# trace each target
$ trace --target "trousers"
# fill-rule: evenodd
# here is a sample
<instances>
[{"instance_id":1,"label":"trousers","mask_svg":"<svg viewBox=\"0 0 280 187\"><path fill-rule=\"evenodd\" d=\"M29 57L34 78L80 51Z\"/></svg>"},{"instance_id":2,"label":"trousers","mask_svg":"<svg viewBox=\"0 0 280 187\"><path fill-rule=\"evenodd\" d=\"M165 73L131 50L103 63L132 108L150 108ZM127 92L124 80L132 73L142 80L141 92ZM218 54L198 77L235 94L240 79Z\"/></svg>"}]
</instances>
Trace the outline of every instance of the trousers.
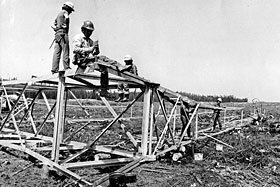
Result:
<instances>
[{"instance_id":1,"label":"trousers","mask_svg":"<svg viewBox=\"0 0 280 187\"><path fill-rule=\"evenodd\" d=\"M51 72L53 73L57 73L59 70L59 64L61 56L62 52L63 54L62 59L64 68L65 70L69 68L70 68L69 48L69 41L68 34L66 33L56 33L55 36L55 40L53 57L52 66Z\"/></svg>"}]
</instances>

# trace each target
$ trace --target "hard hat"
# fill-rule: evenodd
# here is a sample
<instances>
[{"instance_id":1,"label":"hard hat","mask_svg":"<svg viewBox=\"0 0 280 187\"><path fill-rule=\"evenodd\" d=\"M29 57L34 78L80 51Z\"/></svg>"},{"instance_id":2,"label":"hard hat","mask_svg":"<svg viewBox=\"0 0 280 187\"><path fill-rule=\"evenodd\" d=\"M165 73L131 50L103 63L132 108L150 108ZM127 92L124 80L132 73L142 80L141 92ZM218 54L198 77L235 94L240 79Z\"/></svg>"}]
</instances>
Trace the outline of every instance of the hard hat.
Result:
<instances>
[{"instance_id":1,"label":"hard hat","mask_svg":"<svg viewBox=\"0 0 280 187\"><path fill-rule=\"evenodd\" d=\"M64 5L65 5L72 9L73 12L74 10L74 4L72 2L68 1L63 4Z\"/></svg>"},{"instance_id":2,"label":"hard hat","mask_svg":"<svg viewBox=\"0 0 280 187\"><path fill-rule=\"evenodd\" d=\"M218 98L217 101L222 102L222 99L220 98Z\"/></svg>"},{"instance_id":3,"label":"hard hat","mask_svg":"<svg viewBox=\"0 0 280 187\"><path fill-rule=\"evenodd\" d=\"M125 61L129 61L133 60L131 56L132 55L125 55L124 60Z\"/></svg>"},{"instance_id":4,"label":"hard hat","mask_svg":"<svg viewBox=\"0 0 280 187\"><path fill-rule=\"evenodd\" d=\"M85 20L82 26L82 28L83 28L94 31L94 26L92 22L88 20L86 22Z\"/></svg>"}]
</instances>

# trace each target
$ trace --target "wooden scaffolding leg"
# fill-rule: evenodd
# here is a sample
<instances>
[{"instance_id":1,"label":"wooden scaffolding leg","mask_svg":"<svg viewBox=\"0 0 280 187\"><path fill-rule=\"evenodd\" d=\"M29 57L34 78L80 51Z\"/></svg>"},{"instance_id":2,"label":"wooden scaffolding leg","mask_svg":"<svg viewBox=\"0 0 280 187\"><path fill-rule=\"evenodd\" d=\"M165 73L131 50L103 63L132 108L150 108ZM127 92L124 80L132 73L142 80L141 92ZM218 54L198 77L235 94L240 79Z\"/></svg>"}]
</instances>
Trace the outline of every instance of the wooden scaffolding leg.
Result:
<instances>
[{"instance_id":1,"label":"wooden scaffolding leg","mask_svg":"<svg viewBox=\"0 0 280 187\"><path fill-rule=\"evenodd\" d=\"M153 87L151 95L150 108L150 122L149 126L150 124L149 135L149 153L147 154L152 155L152 146L153 134L154 118L154 93L155 89Z\"/></svg>"},{"instance_id":2,"label":"wooden scaffolding leg","mask_svg":"<svg viewBox=\"0 0 280 187\"><path fill-rule=\"evenodd\" d=\"M52 150L51 159L56 163L58 162L59 156L59 150L60 144L62 140L61 138L63 133L62 131L64 124L64 101L63 103L64 99L65 93L64 95L65 87L65 77L64 77L62 72L59 72L59 79L57 91L57 99L56 104L57 102L55 116L55 121L54 128Z\"/></svg>"},{"instance_id":3,"label":"wooden scaffolding leg","mask_svg":"<svg viewBox=\"0 0 280 187\"><path fill-rule=\"evenodd\" d=\"M150 86L151 85L146 84L146 86L144 96L143 112L142 127L141 147L141 149L142 156L147 156L148 144L148 134L150 118L151 102L150 104L151 98L152 90Z\"/></svg>"}]
</instances>

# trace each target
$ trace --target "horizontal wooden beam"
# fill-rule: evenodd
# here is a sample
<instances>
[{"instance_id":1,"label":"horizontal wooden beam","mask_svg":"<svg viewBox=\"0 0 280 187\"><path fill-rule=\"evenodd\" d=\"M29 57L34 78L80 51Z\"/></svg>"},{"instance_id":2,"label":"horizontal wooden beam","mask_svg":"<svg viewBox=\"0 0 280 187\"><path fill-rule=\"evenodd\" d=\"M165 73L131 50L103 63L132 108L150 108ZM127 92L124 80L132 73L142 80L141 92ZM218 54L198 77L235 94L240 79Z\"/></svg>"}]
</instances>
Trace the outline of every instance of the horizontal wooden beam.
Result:
<instances>
[{"instance_id":1,"label":"horizontal wooden beam","mask_svg":"<svg viewBox=\"0 0 280 187\"><path fill-rule=\"evenodd\" d=\"M116 159L101 160L93 161L80 162L70 163L66 163L62 164L62 166L68 169L75 169L89 167L97 168L104 167L108 167L112 166L123 165L134 160L136 160L136 158L118 158Z\"/></svg>"},{"instance_id":2,"label":"horizontal wooden beam","mask_svg":"<svg viewBox=\"0 0 280 187\"><path fill-rule=\"evenodd\" d=\"M96 145L91 147L91 150L94 150L100 152L113 154L126 157L135 158L135 157L139 158L140 156L135 152L131 152L123 150L117 149L114 147L109 147Z\"/></svg>"},{"instance_id":3,"label":"horizontal wooden beam","mask_svg":"<svg viewBox=\"0 0 280 187\"><path fill-rule=\"evenodd\" d=\"M58 170L68 177L73 179L83 185L93 186L91 185L93 184L85 180L81 177L75 173L69 170L63 166L60 165L41 155L40 154L33 151L32 150L25 147L16 145L9 143L0 142L0 146L1 145L5 147L8 147L16 150L24 152L34 157L39 160L45 164L46 164L53 168Z\"/></svg>"}]
</instances>

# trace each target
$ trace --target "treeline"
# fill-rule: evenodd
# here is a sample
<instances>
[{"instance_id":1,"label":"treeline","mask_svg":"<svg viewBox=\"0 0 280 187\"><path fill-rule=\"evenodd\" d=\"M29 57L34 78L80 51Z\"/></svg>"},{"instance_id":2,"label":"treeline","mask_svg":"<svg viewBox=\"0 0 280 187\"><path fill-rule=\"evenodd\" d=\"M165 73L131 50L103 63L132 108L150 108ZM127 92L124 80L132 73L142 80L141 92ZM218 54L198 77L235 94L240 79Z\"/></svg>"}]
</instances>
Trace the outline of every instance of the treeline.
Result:
<instances>
[{"instance_id":1,"label":"treeline","mask_svg":"<svg viewBox=\"0 0 280 187\"><path fill-rule=\"evenodd\" d=\"M94 91L90 90L75 90L71 91L75 96L76 97L80 99L96 99L97 97L97 93ZM44 91L45 94L48 99L56 99L57 95L57 91L55 90L48 90ZM26 91L25 95L30 98L34 98L36 94L36 92L32 91ZM74 99L73 98L72 94L68 93L68 98ZM44 97L40 94L38 97L38 99L42 99Z\"/></svg>"},{"instance_id":2,"label":"treeline","mask_svg":"<svg viewBox=\"0 0 280 187\"><path fill-rule=\"evenodd\" d=\"M208 95L203 95L190 93L182 92L177 92L180 94L184 96L186 96L196 101L205 102L216 102L217 98L222 98L222 101L225 102L248 102L248 99L246 98L238 98L232 95L227 95L229 96L223 95L224 96Z\"/></svg>"},{"instance_id":3,"label":"treeline","mask_svg":"<svg viewBox=\"0 0 280 187\"><path fill-rule=\"evenodd\" d=\"M203 102L216 102L217 98L220 97L221 97L223 102L248 102L248 99L246 98L238 98L232 95L227 95L229 96L223 95L224 96L208 95L203 95L190 93L182 92L178 92L178 93L191 99L196 101ZM97 93L94 91L90 90L74 90L72 91L75 96L80 99L96 99L97 97ZM49 99L56 99L56 94L58 93L54 90L52 91L44 91L44 92ZM27 97L33 98L36 94L36 92L33 92L27 91L26 94ZM118 95L116 91L111 91L109 95L113 99L118 97ZM131 100L136 97L139 93L140 92L130 92L130 100ZM73 97L69 92L68 94L68 98L73 98ZM143 97L144 96L140 97L139 101L143 101ZM40 99L42 98L41 94L38 98ZM157 101L157 97L155 97L155 101Z\"/></svg>"}]
</instances>

